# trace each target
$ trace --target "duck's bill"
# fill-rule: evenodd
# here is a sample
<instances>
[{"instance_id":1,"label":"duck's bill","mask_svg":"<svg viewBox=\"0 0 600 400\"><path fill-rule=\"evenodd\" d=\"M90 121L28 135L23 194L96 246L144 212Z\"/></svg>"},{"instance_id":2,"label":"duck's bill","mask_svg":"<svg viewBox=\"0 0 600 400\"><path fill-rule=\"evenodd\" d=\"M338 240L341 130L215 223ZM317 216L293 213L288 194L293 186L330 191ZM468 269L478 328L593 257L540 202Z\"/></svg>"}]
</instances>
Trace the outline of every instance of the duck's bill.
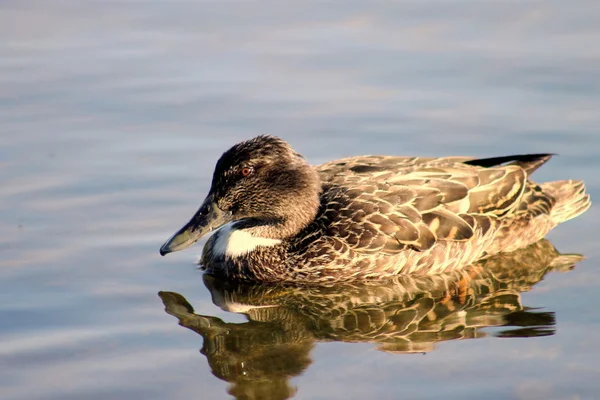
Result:
<instances>
[{"instance_id":1,"label":"duck's bill","mask_svg":"<svg viewBox=\"0 0 600 400\"><path fill-rule=\"evenodd\" d=\"M213 201L210 194L205 200L200 208L188 223L163 244L159 252L163 256L169 253L182 250L192 245L201 238L213 230L218 228L232 220L231 213L227 213L220 210Z\"/></svg>"}]
</instances>

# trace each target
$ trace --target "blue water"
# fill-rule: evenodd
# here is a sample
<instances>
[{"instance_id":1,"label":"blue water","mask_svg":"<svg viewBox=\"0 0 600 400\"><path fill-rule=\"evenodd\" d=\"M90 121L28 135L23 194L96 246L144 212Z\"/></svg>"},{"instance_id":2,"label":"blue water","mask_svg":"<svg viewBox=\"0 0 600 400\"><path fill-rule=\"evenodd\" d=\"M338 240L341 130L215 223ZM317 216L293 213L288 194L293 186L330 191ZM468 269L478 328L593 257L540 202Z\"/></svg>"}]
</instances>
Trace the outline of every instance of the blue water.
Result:
<instances>
[{"instance_id":1,"label":"blue water","mask_svg":"<svg viewBox=\"0 0 600 400\"><path fill-rule=\"evenodd\" d=\"M328 2L170 1L84 1L4 0L0 5L0 310L0 390L2 399L230 398L231 384L212 374L200 335L177 325L179 320L166 313L158 291L180 292L198 313L241 325L247 318L216 307L194 262L202 246L161 258L157 248L194 212L207 191L215 161L230 145L263 132L282 136L314 164L340 157L363 154L492 156L513 153L552 152L561 154L536 173L537 180L584 179L593 198L600 199L600 45L600 4L595 1L485 1ZM499 339L494 328L483 328L485 339L441 341L423 355L377 351L375 343L317 340L307 352L308 366L284 379L298 399L438 398L591 399L600 392L598 289L600 285L598 234L600 211L595 205L586 214L555 229L548 237L560 251L587 256L572 272L552 272L519 298L524 306L555 313L555 334L544 337Z\"/></svg>"}]
</instances>

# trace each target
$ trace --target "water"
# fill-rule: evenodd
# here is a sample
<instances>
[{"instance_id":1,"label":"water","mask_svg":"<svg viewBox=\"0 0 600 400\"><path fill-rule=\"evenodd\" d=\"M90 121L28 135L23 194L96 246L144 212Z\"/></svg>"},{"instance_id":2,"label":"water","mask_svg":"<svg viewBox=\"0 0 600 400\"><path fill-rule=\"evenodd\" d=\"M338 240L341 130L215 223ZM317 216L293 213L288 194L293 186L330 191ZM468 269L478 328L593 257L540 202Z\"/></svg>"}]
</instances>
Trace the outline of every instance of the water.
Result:
<instances>
[{"instance_id":1,"label":"water","mask_svg":"<svg viewBox=\"0 0 600 400\"><path fill-rule=\"evenodd\" d=\"M520 152L555 152L561 154L535 174L540 181L571 178L584 179L593 198L600 198L599 160L600 90L600 8L595 1L495 2L345 2L310 4L303 2L36 1L6 0L0 6L0 338L0 386L3 399L219 398L294 394L299 399L368 398L451 398L594 399L600 389L597 289L600 285L597 206L547 236L559 251L587 256L570 272L544 271L502 295L495 286L454 284L455 296L444 302L444 293L420 292L419 303L407 300L398 284L381 293L340 291L332 294L249 293L207 285L193 263L201 247L160 258L157 248L186 221L205 195L216 158L233 143L260 133L280 134L313 163L355 154L452 155L488 156ZM392 344L356 334L384 320L386 306L395 315ZM443 322L435 334L407 337L407 328L430 332L414 316L433 306ZM177 325L180 317L185 328L210 321L214 327L225 326L233 339L218 340L223 331L212 331L212 340ZM284 305L247 311L249 316L228 312L278 298ZM496 308L482 310L491 295ZM337 318L347 309L354 317Z\"/></svg>"}]
</instances>

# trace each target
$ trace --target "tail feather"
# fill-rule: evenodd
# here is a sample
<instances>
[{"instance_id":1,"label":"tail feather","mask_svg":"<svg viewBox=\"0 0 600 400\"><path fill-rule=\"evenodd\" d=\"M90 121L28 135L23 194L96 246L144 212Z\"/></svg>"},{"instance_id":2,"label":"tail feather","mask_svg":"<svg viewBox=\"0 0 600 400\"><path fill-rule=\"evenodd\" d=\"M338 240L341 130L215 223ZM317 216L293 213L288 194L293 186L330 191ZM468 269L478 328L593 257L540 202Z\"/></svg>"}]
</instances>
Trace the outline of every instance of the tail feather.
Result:
<instances>
[{"instance_id":1,"label":"tail feather","mask_svg":"<svg viewBox=\"0 0 600 400\"><path fill-rule=\"evenodd\" d=\"M590 195L585 193L585 185L583 181L573 180L563 180L561 181L548 182L540 185L543 191L548 193L556 199L556 202L550 213L550 217L555 224L561 223L576 217L585 212L591 205Z\"/></svg>"}]
</instances>

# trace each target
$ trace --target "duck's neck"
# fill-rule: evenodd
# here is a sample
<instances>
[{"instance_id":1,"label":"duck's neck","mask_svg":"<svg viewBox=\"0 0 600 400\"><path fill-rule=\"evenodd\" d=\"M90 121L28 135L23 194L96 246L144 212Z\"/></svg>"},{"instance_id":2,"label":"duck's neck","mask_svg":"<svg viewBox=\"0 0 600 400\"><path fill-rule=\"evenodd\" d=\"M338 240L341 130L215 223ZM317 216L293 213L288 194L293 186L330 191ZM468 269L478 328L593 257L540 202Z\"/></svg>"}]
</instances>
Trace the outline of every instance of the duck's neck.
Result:
<instances>
[{"instance_id":1,"label":"duck's neck","mask_svg":"<svg viewBox=\"0 0 600 400\"><path fill-rule=\"evenodd\" d=\"M227 224L218 230L215 234L214 242L212 249L215 256L220 256L232 258L238 258L254 251L259 247L271 247L281 243L281 239L267 237L262 235L261 231L254 228L243 228L240 221Z\"/></svg>"},{"instance_id":2,"label":"duck's neck","mask_svg":"<svg viewBox=\"0 0 600 400\"><path fill-rule=\"evenodd\" d=\"M318 198L317 204L308 208L298 208L297 205L290 206L290 212L288 216L259 218L248 218L227 224L221 228L216 232L213 246L213 253L217 256L224 256L232 258L240 257L250 253L260 248L271 247L278 245L284 240L294 236L314 220L318 209Z\"/></svg>"}]
</instances>

